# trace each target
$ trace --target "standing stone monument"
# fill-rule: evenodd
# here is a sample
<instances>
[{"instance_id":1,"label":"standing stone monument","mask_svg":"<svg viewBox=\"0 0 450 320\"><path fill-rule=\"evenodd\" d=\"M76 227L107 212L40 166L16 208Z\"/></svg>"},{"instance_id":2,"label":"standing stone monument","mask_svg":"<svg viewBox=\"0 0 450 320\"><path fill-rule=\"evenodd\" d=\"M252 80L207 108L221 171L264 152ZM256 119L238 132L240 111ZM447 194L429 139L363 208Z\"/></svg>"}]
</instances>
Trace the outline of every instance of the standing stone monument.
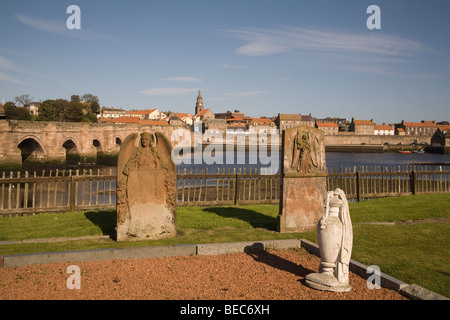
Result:
<instances>
[{"instance_id":1,"label":"standing stone monument","mask_svg":"<svg viewBox=\"0 0 450 320\"><path fill-rule=\"evenodd\" d=\"M306 285L316 289L328 291L345 292L352 290L349 284L349 265L352 251L353 239L352 225L347 200L345 194L342 190L338 188L334 191L327 192L324 214L317 226L317 235L321 259L319 269L319 273L311 273L306 276Z\"/></svg>"},{"instance_id":2,"label":"standing stone monument","mask_svg":"<svg viewBox=\"0 0 450 320\"><path fill-rule=\"evenodd\" d=\"M132 133L125 140L121 147L118 158L117 183L117 241L133 241L168 238L176 236L176 167L171 158L172 147L170 142L160 131L153 134L144 131L139 137L138 133Z\"/></svg>"},{"instance_id":3,"label":"standing stone monument","mask_svg":"<svg viewBox=\"0 0 450 320\"><path fill-rule=\"evenodd\" d=\"M327 175L323 131L310 126L304 125L284 130L282 137L282 156L281 173L282 177L279 214L277 218L279 232L299 232L315 228L323 212L323 206L326 194L326 179Z\"/></svg>"}]
</instances>

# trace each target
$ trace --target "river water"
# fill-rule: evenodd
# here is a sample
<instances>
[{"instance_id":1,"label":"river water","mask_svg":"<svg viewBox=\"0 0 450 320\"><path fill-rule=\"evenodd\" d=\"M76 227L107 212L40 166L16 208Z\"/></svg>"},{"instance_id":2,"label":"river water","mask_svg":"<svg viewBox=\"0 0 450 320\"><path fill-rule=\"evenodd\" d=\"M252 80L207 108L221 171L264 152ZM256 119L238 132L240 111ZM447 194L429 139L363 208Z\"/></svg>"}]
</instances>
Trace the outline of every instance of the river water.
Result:
<instances>
[{"instance_id":1,"label":"river water","mask_svg":"<svg viewBox=\"0 0 450 320\"><path fill-rule=\"evenodd\" d=\"M193 156L176 157L177 171L183 173L186 169L186 173L193 172L191 173L199 172L217 173L218 168L221 172L233 172L233 170L249 173L261 172L267 174L274 174L278 173L281 161L280 156L277 152L271 153L252 151L246 151L244 152L233 152L231 153L219 152L211 156L200 156L196 158ZM355 168L359 170L362 167L388 167L412 165L426 165L430 168L435 168L441 165L447 169L445 170L450 170L450 154L444 154L428 153L418 154L414 153L408 154L403 154L395 152L379 153L356 153L328 152L326 155L326 165L329 170L336 168ZM79 169L80 174L91 171L95 174L98 172L103 175L116 174L116 166L93 166L77 167L71 166L66 169ZM49 176L51 168L46 168L44 175ZM33 168L27 168L22 171L28 170L31 175L34 170ZM10 172L6 171L4 176L9 177ZM42 170L36 170L39 177ZM52 171L54 176L55 170Z\"/></svg>"},{"instance_id":2,"label":"river water","mask_svg":"<svg viewBox=\"0 0 450 320\"><path fill-rule=\"evenodd\" d=\"M412 165L433 166L446 165L446 167L450 167L450 154L425 153L421 154L416 153L404 154L395 152L381 153L356 153L328 152L326 155L326 164L328 169L343 167L344 168L378 167L376 166L387 167ZM278 172L280 165L280 156L275 154L271 155L261 155L256 152L247 151L243 154L234 153L234 157L224 154L219 154L213 159L204 159L200 162L188 157L177 159L177 170L190 172L191 168L194 172L208 169L208 173L216 173L218 168L222 172L223 169L237 170L246 168L247 174L251 168L253 173L255 169L274 173Z\"/></svg>"}]
</instances>

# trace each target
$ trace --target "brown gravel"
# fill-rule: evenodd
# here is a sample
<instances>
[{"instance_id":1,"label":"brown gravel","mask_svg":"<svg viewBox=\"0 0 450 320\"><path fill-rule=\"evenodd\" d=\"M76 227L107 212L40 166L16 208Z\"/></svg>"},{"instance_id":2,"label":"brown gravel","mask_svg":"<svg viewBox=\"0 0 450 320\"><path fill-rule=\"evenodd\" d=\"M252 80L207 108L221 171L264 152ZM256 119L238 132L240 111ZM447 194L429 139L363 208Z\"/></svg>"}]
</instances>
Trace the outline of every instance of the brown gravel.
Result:
<instances>
[{"instance_id":1,"label":"brown gravel","mask_svg":"<svg viewBox=\"0 0 450 320\"><path fill-rule=\"evenodd\" d=\"M365 280L354 274L350 274L351 291L347 293L324 292L309 288L304 283L305 275L317 271L320 259L302 249L291 250L271 250L255 254L236 253L213 256L186 256L162 258L100 261L71 263L59 263L0 269L0 298L8 300L62 300L67 299L71 300L114 299L118 300L139 299L164 300L168 299L185 300L354 300L402 300L407 299L393 290L383 289L368 289ZM68 290L66 282L71 275L65 272L72 263L81 268L81 289Z\"/></svg>"}]
</instances>

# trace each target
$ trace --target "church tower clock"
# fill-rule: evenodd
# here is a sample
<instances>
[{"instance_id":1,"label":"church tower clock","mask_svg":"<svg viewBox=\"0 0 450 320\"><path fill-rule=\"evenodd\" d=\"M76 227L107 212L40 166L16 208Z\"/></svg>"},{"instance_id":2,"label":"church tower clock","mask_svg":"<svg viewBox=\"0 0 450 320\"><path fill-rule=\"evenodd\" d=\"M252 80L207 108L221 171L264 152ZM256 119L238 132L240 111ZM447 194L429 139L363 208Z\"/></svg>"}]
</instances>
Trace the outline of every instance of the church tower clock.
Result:
<instances>
[{"instance_id":1,"label":"church tower clock","mask_svg":"<svg viewBox=\"0 0 450 320\"><path fill-rule=\"evenodd\" d=\"M200 89L199 91L196 104L195 111L195 115L198 115L203 109L204 108L201 94Z\"/></svg>"}]
</instances>

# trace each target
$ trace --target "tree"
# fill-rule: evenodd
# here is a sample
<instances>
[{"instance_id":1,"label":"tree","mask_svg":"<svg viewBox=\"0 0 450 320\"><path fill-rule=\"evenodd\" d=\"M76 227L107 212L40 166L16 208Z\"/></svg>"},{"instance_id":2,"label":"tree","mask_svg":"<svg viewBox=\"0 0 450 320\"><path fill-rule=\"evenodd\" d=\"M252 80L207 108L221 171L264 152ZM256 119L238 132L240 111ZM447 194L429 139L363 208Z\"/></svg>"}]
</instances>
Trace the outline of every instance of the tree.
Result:
<instances>
[{"instance_id":1,"label":"tree","mask_svg":"<svg viewBox=\"0 0 450 320\"><path fill-rule=\"evenodd\" d=\"M64 121L71 122L79 122L82 120L83 116L83 104L80 102L70 101L64 111Z\"/></svg>"},{"instance_id":2,"label":"tree","mask_svg":"<svg viewBox=\"0 0 450 320\"><path fill-rule=\"evenodd\" d=\"M15 102L6 102L4 106L5 113L5 117L6 119L17 120L31 120L31 115L27 109L23 107L18 107L13 103Z\"/></svg>"},{"instance_id":3,"label":"tree","mask_svg":"<svg viewBox=\"0 0 450 320\"><path fill-rule=\"evenodd\" d=\"M40 106L38 121L65 121L65 115L69 106L69 102L64 99L59 99L53 100L49 99L42 102Z\"/></svg>"},{"instance_id":4,"label":"tree","mask_svg":"<svg viewBox=\"0 0 450 320\"><path fill-rule=\"evenodd\" d=\"M87 112L90 113L94 113L98 112L100 108L99 101L98 97L92 94L88 93L81 96L81 100L84 102L87 107Z\"/></svg>"},{"instance_id":5,"label":"tree","mask_svg":"<svg viewBox=\"0 0 450 320\"><path fill-rule=\"evenodd\" d=\"M80 102L81 100L79 95L72 95L71 98L71 102Z\"/></svg>"},{"instance_id":6,"label":"tree","mask_svg":"<svg viewBox=\"0 0 450 320\"><path fill-rule=\"evenodd\" d=\"M32 102L33 98L28 94L24 94L20 96L18 96L14 98L15 102L23 106L25 106L30 103Z\"/></svg>"},{"instance_id":7,"label":"tree","mask_svg":"<svg viewBox=\"0 0 450 320\"><path fill-rule=\"evenodd\" d=\"M39 114L37 120L40 121L58 121L58 117L55 106L54 100L48 99L41 103L39 110Z\"/></svg>"}]
</instances>

